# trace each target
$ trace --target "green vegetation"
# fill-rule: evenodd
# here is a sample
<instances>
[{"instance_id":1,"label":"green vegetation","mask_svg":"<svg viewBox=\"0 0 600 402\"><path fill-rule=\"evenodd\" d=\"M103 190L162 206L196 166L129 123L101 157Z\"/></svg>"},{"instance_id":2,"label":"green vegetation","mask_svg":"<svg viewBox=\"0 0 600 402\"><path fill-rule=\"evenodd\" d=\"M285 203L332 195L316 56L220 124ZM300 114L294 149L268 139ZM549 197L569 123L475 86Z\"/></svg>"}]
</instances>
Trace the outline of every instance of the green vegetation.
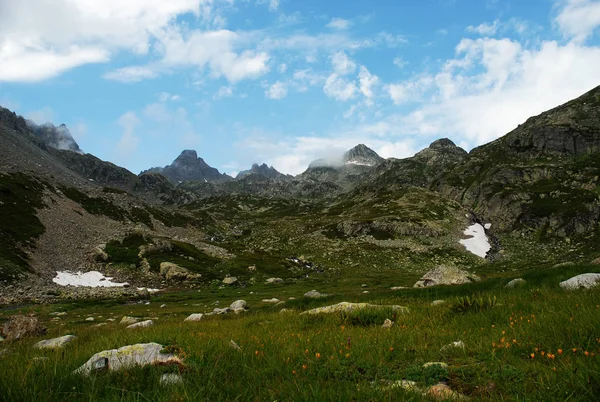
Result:
<instances>
[{"instance_id":1,"label":"green vegetation","mask_svg":"<svg viewBox=\"0 0 600 402\"><path fill-rule=\"evenodd\" d=\"M33 247L33 241L44 233L44 227L36 215L36 210L44 207L43 195L45 184L23 173L14 174L0 174L0 281L14 281L20 273L29 270L27 254L23 250L28 247Z\"/></svg>"},{"instance_id":2,"label":"green vegetation","mask_svg":"<svg viewBox=\"0 0 600 402\"><path fill-rule=\"evenodd\" d=\"M306 308L334 303L339 297L306 301L297 287L261 288L260 295L250 294L251 289L229 289L165 294L151 297L151 304L81 303L26 308L21 312L35 312L50 328L44 339L71 333L78 337L67 349L55 351L39 351L30 346L41 338L32 338L10 344L13 353L0 357L0 389L4 398L11 401L72 399L117 401L164 400L430 400L415 392L391 386L398 380L411 380L422 390L443 380L453 390L476 400L552 400L593 401L600 392L600 340L596 331L600 326L600 294L596 291L562 291L557 284L571 274L594 271L595 266L575 265L570 267L536 271L524 276L528 283L523 288L504 289L508 278L462 286L394 291L374 290L370 294L346 293L344 300L386 305L399 304L409 307L410 313L395 315L391 309L367 310L344 314L308 316L298 314ZM159 342L169 351L184 357L185 367L165 366L134 367L115 373L98 373L88 377L75 376L72 372L97 352L140 342ZM183 322L188 314L212 310L215 298L224 306L240 298L247 299L250 309L246 314L206 317L201 322ZM440 298L470 298L482 292L497 302L456 315L452 302L433 307L430 301ZM139 317L156 316L155 325L148 329L127 330L117 322L124 314ZM281 297L284 290L296 299L277 307L260 302L262 298ZM162 373L182 373L183 384L166 386L159 384ZM117 320L97 329L84 320L93 315L98 323L114 316ZM69 311L59 322L50 322L50 311ZM391 329L380 328L387 317L396 323ZM461 340L466 347L441 348ZM1 311L0 322L16 312ZM230 346L231 339L242 348L240 352ZM282 307L292 310L288 313L278 313ZM44 356L48 360L33 360Z\"/></svg>"},{"instance_id":3,"label":"green vegetation","mask_svg":"<svg viewBox=\"0 0 600 402\"><path fill-rule=\"evenodd\" d=\"M67 197L81 205L88 213L95 215L102 215L117 221L124 221L127 215L127 211L121 208L109 201L99 197L91 197L73 187L60 187L61 192Z\"/></svg>"}]
</instances>

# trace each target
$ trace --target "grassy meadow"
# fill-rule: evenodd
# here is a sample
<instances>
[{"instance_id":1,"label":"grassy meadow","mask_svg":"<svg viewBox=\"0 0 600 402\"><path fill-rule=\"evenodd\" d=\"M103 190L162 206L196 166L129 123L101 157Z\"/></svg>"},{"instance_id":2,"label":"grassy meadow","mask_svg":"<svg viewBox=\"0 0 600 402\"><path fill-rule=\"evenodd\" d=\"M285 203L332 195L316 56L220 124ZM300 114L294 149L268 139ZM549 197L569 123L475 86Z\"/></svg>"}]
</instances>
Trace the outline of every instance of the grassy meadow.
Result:
<instances>
[{"instance_id":1,"label":"grassy meadow","mask_svg":"<svg viewBox=\"0 0 600 402\"><path fill-rule=\"evenodd\" d=\"M32 306L0 311L0 322L17 313L35 313L49 329L46 336L2 343L0 349L10 349L0 360L0 399L8 401L53 401L57 400L96 401L204 401L371 400L375 401L430 400L424 394L392 386L398 380L412 380L422 390L441 381L471 400L592 401L600 397L600 292L593 290L563 291L557 283L579 273L599 271L594 265L572 265L523 274L528 284L515 290L503 288L510 278L492 278L480 283L451 287L391 290L387 287L356 288L321 299L306 299L301 296L307 290L299 285L280 285L217 289L152 295L147 302L105 301L82 301L46 306ZM95 353L132 344L158 341L184 358L185 368L174 366L137 367L114 373L97 373L88 377L71 374ZM349 314L299 315L304 310L343 301L402 306L410 308L409 314L394 313L391 309L365 310ZM246 300L250 308L246 313L206 317L198 322L183 322L189 314L212 311L217 300L221 308L238 299ZM55 351L43 351L31 348L36 341L68 334L78 337L66 347ZM127 329L118 323L123 315L154 319L155 325L149 328ZM158 378L166 372L181 372L183 383L174 385L161 385ZM273 297L286 301L283 305L274 306L260 301ZM461 340L466 347L441 350L443 346ZM49 313L65 310L68 314L53 322ZM391 329L381 328L386 317L396 323ZM444 362L448 368L437 365L423 368L426 362ZM431 301L440 299L447 300L443 305L432 306ZM242 348L238 351L230 345L231 339Z\"/></svg>"}]
</instances>

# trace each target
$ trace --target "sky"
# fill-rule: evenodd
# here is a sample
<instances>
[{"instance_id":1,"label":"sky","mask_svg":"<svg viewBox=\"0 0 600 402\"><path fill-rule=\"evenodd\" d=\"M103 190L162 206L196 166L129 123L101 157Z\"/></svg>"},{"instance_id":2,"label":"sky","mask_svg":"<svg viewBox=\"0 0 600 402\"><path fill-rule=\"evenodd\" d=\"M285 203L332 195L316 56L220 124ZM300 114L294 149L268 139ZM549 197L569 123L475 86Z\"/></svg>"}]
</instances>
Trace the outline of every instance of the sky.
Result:
<instances>
[{"instance_id":1,"label":"sky","mask_svg":"<svg viewBox=\"0 0 600 402\"><path fill-rule=\"evenodd\" d=\"M443 136L468 150L504 135L530 117L576 97L600 84L600 0L102 0L0 0L0 104L37 123L66 124L83 150L135 172L171 163L184 149L195 149L208 164L232 175L254 163L267 163L285 174L300 174L314 158L334 156L362 142L384 157L408 157Z\"/></svg>"}]
</instances>

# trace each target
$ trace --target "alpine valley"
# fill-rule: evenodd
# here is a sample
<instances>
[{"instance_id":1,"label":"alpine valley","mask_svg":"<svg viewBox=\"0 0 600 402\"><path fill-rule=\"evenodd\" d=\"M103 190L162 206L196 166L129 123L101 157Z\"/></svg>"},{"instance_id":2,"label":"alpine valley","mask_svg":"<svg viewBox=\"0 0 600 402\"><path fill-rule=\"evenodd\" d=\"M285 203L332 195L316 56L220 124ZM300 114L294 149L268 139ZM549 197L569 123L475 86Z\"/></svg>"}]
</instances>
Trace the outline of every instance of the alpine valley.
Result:
<instances>
[{"instance_id":1,"label":"alpine valley","mask_svg":"<svg viewBox=\"0 0 600 402\"><path fill-rule=\"evenodd\" d=\"M0 273L0 321L7 321L16 310L36 314L53 335L77 334L75 355L48 352L40 363L17 363L35 357L27 341L0 359L1 365L34 367L0 381L8 400L35 400L86 396L87 400L168 400L269 400L394 400L394 391L415 399L592 400L600 394L600 365L576 360L597 353L600 297L593 287L600 277L600 172L600 90L599 86L578 98L527 120L505 136L467 152L444 137L407 159L385 159L361 143L337 158L317 159L299 176L286 175L259 161L233 178L208 165L196 150L184 150L169 166L149 168L138 175L82 151L65 126L37 125L0 107ZM176 371L158 365L120 377L100 377L80 382L70 374L94 353L131 343L152 341L167 345L179 361ZM179 379L191 372L206 380L206 387L186 378L176 393L162 389L153 370L167 370ZM155 322L157 326L137 332L116 327L122 315ZM322 306L336 318L294 314ZM206 316L196 327L184 327L183 318L192 313ZM23 383L28 392L11 388L10 383ZM570 278L583 274L574 285L562 285ZM117 334L93 340L98 331ZM100 321L106 328L92 328L88 321ZM553 338L555 324L567 322ZM570 331L568 320L582 323ZM557 308L557 317L543 315ZM570 386L560 388L561 377Z\"/></svg>"}]
</instances>

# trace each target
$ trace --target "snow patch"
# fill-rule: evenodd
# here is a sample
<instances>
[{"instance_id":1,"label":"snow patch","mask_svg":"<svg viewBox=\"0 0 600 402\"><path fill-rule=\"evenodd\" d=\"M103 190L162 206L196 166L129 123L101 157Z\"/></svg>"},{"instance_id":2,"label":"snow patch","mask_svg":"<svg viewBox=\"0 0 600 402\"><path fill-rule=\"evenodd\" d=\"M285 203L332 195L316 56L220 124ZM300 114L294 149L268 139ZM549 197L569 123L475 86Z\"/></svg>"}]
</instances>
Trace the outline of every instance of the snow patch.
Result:
<instances>
[{"instance_id":1,"label":"snow patch","mask_svg":"<svg viewBox=\"0 0 600 402\"><path fill-rule=\"evenodd\" d=\"M460 243L470 252L483 258L485 258L487 253L491 248L487 236L486 236L484 227L480 224L476 223L476 224L470 226L462 233L466 236L472 236L469 238L460 240Z\"/></svg>"},{"instance_id":2,"label":"snow patch","mask_svg":"<svg viewBox=\"0 0 600 402\"><path fill-rule=\"evenodd\" d=\"M161 291L161 289L156 289L141 287L142 288L137 288L138 291L147 291L149 293L156 293Z\"/></svg>"},{"instance_id":3,"label":"snow patch","mask_svg":"<svg viewBox=\"0 0 600 402\"><path fill-rule=\"evenodd\" d=\"M349 161L345 163L348 164L350 164L362 166L373 166L373 164L367 163L356 161Z\"/></svg>"},{"instance_id":4,"label":"snow patch","mask_svg":"<svg viewBox=\"0 0 600 402\"><path fill-rule=\"evenodd\" d=\"M484 226L485 229L488 230L492 227L492 224L490 223L486 223Z\"/></svg>"},{"instance_id":5,"label":"snow patch","mask_svg":"<svg viewBox=\"0 0 600 402\"><path fill-rule=\"evenodd\" d=\"M92 271L83 273L81 272L74 273L63 271L57 271L57 275L52 281L57 284L63 286L86 287L122 287L129 284L125 283L120 283L112 282L112 277L106 277L101 273L97 271Z\"/></svg>"}]
</instances>

